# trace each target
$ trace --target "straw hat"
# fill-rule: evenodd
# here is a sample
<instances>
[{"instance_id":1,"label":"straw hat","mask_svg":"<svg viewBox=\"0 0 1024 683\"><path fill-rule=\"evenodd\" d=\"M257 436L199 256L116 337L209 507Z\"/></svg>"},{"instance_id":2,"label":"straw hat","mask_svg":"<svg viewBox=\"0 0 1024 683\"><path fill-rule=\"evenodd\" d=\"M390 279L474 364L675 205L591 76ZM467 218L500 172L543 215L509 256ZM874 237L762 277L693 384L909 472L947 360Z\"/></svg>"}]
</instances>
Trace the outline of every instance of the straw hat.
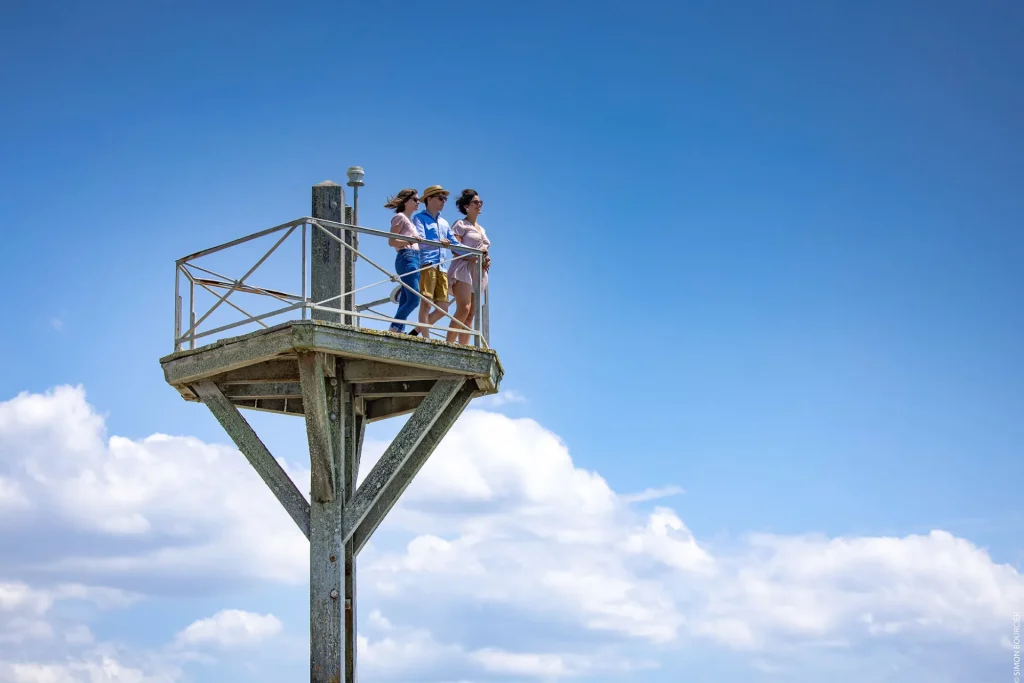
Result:
<instances>
[{"instance_id":1,"label":"straw hat","mask_svg":"<svg viewBox=\"0 0 1024 683\"><path fill-rule=\"evenodd\" d=\"M421 194L421 202L425 203L428 198L437 195L444 195L445 199L450 194L449 191L443 189L442 185L432 185L425 189Z\"/></svg>"}]
</instances>

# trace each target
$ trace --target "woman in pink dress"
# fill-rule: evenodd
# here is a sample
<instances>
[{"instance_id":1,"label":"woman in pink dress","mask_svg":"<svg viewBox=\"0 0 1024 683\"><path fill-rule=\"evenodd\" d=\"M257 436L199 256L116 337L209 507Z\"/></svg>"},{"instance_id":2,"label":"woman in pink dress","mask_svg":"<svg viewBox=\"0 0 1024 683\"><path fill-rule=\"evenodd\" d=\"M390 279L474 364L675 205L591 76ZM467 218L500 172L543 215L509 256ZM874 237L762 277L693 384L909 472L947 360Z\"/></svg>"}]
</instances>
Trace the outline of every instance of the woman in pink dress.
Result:
<instances>
[{"instance_id":1,"label":"woman in pink dress","mask_svg":"<svg viewBox=\"0 0 1024 683\"><path fill-rule=\"evenodd\" d=\"M456 201L456 207L466 217L457 221L452 226L452 231L460 244L469 247L483 250L483 280L480 284L482 293L487 285L490 262L489 252L490 242L482 225L477 222L483 203L474 189L465 189ZM473 255L455 260L449 271L449 278L455 298L456 308L454 318L470 328L475 314L473 298L474 288L478 275L477 256ZM448 331L447 341L468 345L470 341L470 334ZM448 327L462 329L458 323L453 322ZM458 254L457 248L453 247L453 251Z\"/></svg>"}]
</instances>

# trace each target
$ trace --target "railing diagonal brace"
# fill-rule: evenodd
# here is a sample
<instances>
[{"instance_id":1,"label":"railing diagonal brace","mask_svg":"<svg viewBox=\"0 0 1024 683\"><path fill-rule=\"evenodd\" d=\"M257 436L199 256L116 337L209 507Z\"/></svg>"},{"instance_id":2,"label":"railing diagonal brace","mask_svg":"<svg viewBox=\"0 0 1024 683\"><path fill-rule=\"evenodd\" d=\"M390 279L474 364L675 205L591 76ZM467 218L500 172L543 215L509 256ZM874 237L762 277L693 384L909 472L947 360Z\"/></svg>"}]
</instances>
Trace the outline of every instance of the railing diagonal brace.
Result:
<instances>
[{"instance_id":1,"label":"railing diagonal brace","mask_svg":"<svg viewBox=\"0 0 1024 683\"><path fill-rule=\"evenodd\" d=\"M200 324L214 312L219 306L226 299L243 284L248 277L260 267L295 230L295 226L291 226L285 233L249 270L243 277L239 280L222 296L221 296L205 314L190 327L188 334L193 334Z\"/></svg>"}]
</instances>

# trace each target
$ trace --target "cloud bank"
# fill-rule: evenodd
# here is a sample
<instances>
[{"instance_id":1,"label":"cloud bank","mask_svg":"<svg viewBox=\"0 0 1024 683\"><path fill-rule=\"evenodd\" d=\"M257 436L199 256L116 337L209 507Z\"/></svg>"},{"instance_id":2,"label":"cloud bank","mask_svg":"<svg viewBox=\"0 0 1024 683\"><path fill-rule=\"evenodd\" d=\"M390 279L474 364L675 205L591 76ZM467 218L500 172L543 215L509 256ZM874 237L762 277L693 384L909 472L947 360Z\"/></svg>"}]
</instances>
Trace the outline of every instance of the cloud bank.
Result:
<instances>
[{"instance_id":1,"label":"cloud bank","mask_svg":"<svg viewBox=\"0 0 1024 683\"><path fill-rule=\"evenodd\" d=\"M600 474L577 467L564 443L534 421L469 409L450 433L360 558L360 603L371 613L360 639L360 667L365 680L405 680L413 670L421 680L553 679L655 676L681 654L731 652L745 657L748 674L811 681L823 671L834 680L880 680L898 669L902 680L981 680L1008 651L1011 613L1024 610L1024 578L1010 565L995 563L986 551L945 531L894 537L846 537L755 535L713 542L697 538L664 498L684 493L672 483L659 482L640 494L617 493ZM306 541L241 455L231 447L160 434L136 441L106 434L104 421L78 387L59 387L42 395L25 393L0 404L0 548L5 559L0 580L0 681L171 681L182 677L183 650L205 650L194 658L201 673L203 657L222 658L289 633L277 616L233 608L192 616L164 648L114 649L92 636L87 620L66 618L59 608L73 600L99 610L128 610L151 595L212 595L225 580L303 592L308 573ZM308 473L301 464L283 463L302 491L308 490ZM368 442L363 469L368 469L385 444ZM24 529L45 530L50 543L31 542Z\"/></svg>"}]
</instances>

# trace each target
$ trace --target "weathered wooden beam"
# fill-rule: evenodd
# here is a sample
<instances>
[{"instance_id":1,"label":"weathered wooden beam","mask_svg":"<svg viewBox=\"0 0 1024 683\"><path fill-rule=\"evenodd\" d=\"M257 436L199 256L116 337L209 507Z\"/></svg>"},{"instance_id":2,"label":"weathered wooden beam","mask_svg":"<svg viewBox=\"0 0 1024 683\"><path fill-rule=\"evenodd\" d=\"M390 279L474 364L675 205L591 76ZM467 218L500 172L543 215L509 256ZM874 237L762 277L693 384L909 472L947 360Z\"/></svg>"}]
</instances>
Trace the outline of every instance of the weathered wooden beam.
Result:
<instances>
[{"instance_id":1,"label":"weathered wooden beam","mask_svg":"<svg viewBox=\"0 0 1024 683\"><path fill-rule=\"evenodd\" d=\"M316 350L352 359L384 361L391 364L422 368L450 375L454 374L490 377L499 373L500 364L495 353L471 347L431 343L402 335L394 335L356 328L305 321L292 322L294 348L298 350Z\"/></svg>"},{"instance_id":2,"label":"weathered wooden beam","mask_svg":"<svg viewBox=\"0 0 1024 683\"><path fill-rule=\"evenodd\" d=\"M330 418L324 385L323 358L319 353L300 353L298 359L311 463L311 495L317 502L329 502L334 500L336 487L335 479L336 467L335 455L330 434ZM336 409L332 414L335 422L339 418Z\"/></svg>"},{"instance_id":3,"label":"weathered wooden beam","mask_svg":"<svg viewBox=\"0 0 1024 683\"><path fill-rule=\"evenodd\" d=\"M297 381L295 382L259 383L247 384L229 384L221 387L222 392L230 399L282 399L286 398L293 399L298 399L302 398L301 384Z\"/></svg>"},{"instance_id":4,"label":"weathered wooden beam","mask_svg":"<svg viewBox=\"0 0 1024 683\"><path fill-rule=\"evenodd\" d=\"M212 378L222 389L225 385L236 384L299 382L299 371L295 360L273 360L259 363L228 372Z\"/></svg>"},{"instance_id":5,"label":"weathered wooden beam","mask_svg":"<svg viewBox=\"0 0 1024 683\"><path fill-rule=\"evenodd\" d=\"M193 351L180 351L161 358L161 364L168 384L177 386L214 378L247 366L276 360L296 352L318 352L352 361L371 361L383 365L401 366L408 369L404 375L393 373L362 378L352 377L349 381L425 380L445 375L465 375L480 379L482 391L496 393L503 372L495 353L471 347L438 344L318 321L294 321L239 337L220 341Z\"/></svg>"},{"instance_id":6,"label":"weathered wooden beam","mask_svg":"<svg viewBox=\"0 0 1024 683\"><path fill-rule=\"evenodd\" d=\"M365 420L356 415L355 405L356 400L349 384L341 382L344 392L341 397L342 412L344 416L343 429L343 443L341 444L344 492L344 501L341 513L343 522L344 510L353 499L356 489ZM345 658L343 670L345 683L356 683L357 633L356 590L356 553L353 539L348 539L344 544L343 594L344 598L344 640L343 647ZM342 365L342 361L338 361L338 366Z\"/></svg>"},{"instance_id":7,"label":"weathered wooden beam","mask_svg":"<svg viewBox=\"0 0 1024 683\"><path fill-rule=\"evenodd\" d=\"M395 497L385 505L389 509L406 486L392 486L395 480L411 481L411 474L406 470L405 466L447 407L466 384L466 378L440 379L402 428L387 449L367 475L354 497L346 506L343 523L343 537L347 541L370 512L387 493Z\"/></svg>"},{"instance_id":8,"label":"weathered wooden beam","mask_svg":"<svg viewBox=\"0 0 1024 683\"><path fill-rule=\"evenodd\" d=\"M322 230L314 227L311 233L311 251L310 255L311 271L311 297L314 302L327 300L342 295L344 283L343 264L345 256L343 247ZM341 185L330 181L326 181L313 187L312 216L338 223L342 221L344 201L344 191ZM312 319L341 323L342 319L340 312L343 303L340 298L335 298L321 305L326 308L340 309L338 313L321 310L312 310ZM343 238L340 228L329 227L325 229L339 239Z\"/></svg>"},{"instance_id":9,"label":"weathered wooden beam","mask_svg":"<svg viewBox=\"0 0 1024 683\"><path fill-rule=\"evenodd\" d=\"M362 503L357 505L356 501L374 472L369 473L350 505L347 522L343 527L343 535L353 541L356 554L362 549L405 490L472 399L474 392L472 385L467 383L455 395L434 422L428 432L420 439L415 448L393 472L381 488L366 488ZM360 512L360 507L365 508L367 501L370 507ZM356 523L357 517L362 518Z\"/></svg>"},{"instance_id":10,"label":"weathered wooden beam","mask_svg":"<svg viewBox=\"0 0 1024 683\"><path fill-rule=\"evenodd\" d=\"M366 418L368 422L373 422L388 418L411 413L419 406L423 399L419 397L390 397L366 401Z\"/></svg>"},{"instance_id":11,"label":"weathered wooden beam","mask_svg":"<svg viewBox=\"0 0 1024 683\"><path fill-rule=\"evenodd\" d=\"M350 388L336 377L334 358L327 359L314 348L302 347L298 359L304 398L314 492L311 503L310 580L310 683L356 683L345 677L345 588L344 584L345 546L340 536L340 526L346 498L345 466L350 417L344 407L351 402ZM334 240L314 227L311 238L311 294L315 302L343 293L343 248ZM340 220L344 205L344 192L340 185L326 180L312 188L312 215L316 218ZM341 322L340 312L312 311L313 318ZM340 310L342 301L336 299L326 305ZM325 383L325 375L334 379Z\"/></svg>"},{"instance_id":12,"label":"weathered wooden beam","mask_svg":"<svg viewBox=\"0 0 1024 683\"><path fill-rule=\"evenodd\" d=\"M355 395L367 399L374 399L390 397L425 397L435 385L435 380L421 380L419 381L400 381L372 382L355 385Z\"/></svg>"},{"instance_id":13,"label":"weathered wooden beam","mask_svg":"<svg viewBox=\"0 0 1024 683\"><path fill-rule=\"evenodd\" d=\"M229 399L233 405L239 408L279 414L298 415L304 415L303 399L300 397L296 398L243 399L237 398Z\"/></svg>"},{"instance_id":14,"label":"weathered wooden beam","mask_svg":"<svg viewBox=\"0 0 1024 683\"><path fill-rule=\"evenodd\" d=\"M276 461L248 423L235 407L212 382L201 382L194 385L194 390L232 439L236 445L270 489L307 538L310 538L310 505L291 479Z\"/></svg>"},{"instance_id":15,"label":"weathered wooden beam","mask_svg":"<svg viewBox=\"0 0 1024 683\"><path fill-rule=\"evenodd\" d=\"M294 352L292 323L284 323L241 337L218 341L210 346L187 351L177 352L161 359L166 381L171 384L193 383L252 365L274 360L278 355Z\"/></svg>"},{"instance_id":16,"label":"weathered wooden beam","mask_svg":"<svg viewBox=\"0 0 1024 683\"><path fill-rule=\"evenodd\" d=\"M404 381L435 380L443 374L440 370L411 367L366 360L349 360L344 366L345 381L356 383L360 383L384 381Z\"/></svg>"}]
</instances>

